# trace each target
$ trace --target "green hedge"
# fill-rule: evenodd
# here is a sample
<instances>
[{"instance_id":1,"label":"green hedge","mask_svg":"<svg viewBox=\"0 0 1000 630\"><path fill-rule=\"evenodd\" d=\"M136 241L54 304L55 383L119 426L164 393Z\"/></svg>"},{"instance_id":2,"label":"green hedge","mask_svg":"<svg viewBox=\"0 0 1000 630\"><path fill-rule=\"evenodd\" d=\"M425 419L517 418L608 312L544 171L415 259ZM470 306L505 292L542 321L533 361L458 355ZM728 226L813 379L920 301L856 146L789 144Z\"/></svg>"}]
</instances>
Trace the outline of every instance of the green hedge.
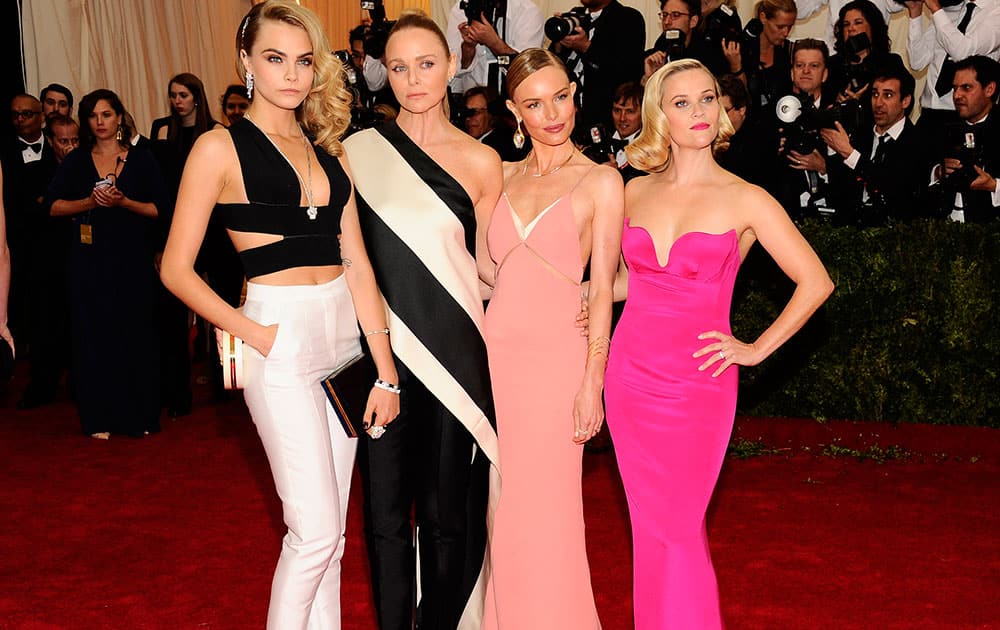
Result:
<instances>
[{"instance_id":1,"label":"green hedge","mask_svg":"<svg viewBox=\"0 0 1000 630\"><path fill-rule=\"evenodd\" d=\"M940 221L922 221L889 227L860 229L808 222L800 227L826 266L836 286L834 294L804 329L759 367L742 368L739 413L747 415L828 418L1000 426L998 362L1000 355L1000 224L966 225ZM732 322L735 336L750 341L775 319L794 288L759 245L753 249L741 269L734 298Z\"/></svg>"}]
</instances>

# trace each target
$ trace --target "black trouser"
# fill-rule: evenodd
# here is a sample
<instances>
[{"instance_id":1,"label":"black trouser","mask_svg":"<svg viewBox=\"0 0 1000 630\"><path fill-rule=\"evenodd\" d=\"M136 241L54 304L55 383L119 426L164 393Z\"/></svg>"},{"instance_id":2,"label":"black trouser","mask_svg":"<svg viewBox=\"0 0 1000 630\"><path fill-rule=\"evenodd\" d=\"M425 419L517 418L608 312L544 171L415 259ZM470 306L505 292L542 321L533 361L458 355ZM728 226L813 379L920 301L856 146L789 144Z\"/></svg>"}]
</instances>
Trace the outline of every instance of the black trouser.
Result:
<instances>
[{"instance_id":1,"label":"black trouser","mask_svg":"<svg viewBox=\"0 0 1000 630\"><path fill-rule=\"evenodd\" d=\"M71 351L67 273L69 242L68 224L51 222L43 225L34 243L29 270L27 339L30 351L30 381L24 392L24 401L47 402L55 398L63 372L69 367Z\"/></svg>"},{"instance_id":2,"label":"black trouser","mask_svg":"<svg viewBox=\"0 0 1000 630\"><path fill-rule=\"evenodd\" d=\"M165 288L162 283L157 282L156 292L157 308L157 324L159 339L160 373L161 371L160 394L161 404L173 412L181 414L190 413L192 405L191 374L191 361L189 349L188 307Z\"/></svg>"},{"instance_id":3,"label":"black trouser","mask_svg":"<svg viewBox=\"0 0 1000 630\"><path fill-rule=\"evenodd\" d=\"M421 578L421 597L416 627L425 630L455 630L478 577L485 556L489 461L478 448L473 459L474 439L460 422L433 396L413 374L397 361L401 393L401 413L378 441L363 436L359 456L365 499L366 534L377 615L380 630L408 630L413 627L416 587L413 525L411 515L415 515L419 539Z\"/></svg>"}]
</instances>

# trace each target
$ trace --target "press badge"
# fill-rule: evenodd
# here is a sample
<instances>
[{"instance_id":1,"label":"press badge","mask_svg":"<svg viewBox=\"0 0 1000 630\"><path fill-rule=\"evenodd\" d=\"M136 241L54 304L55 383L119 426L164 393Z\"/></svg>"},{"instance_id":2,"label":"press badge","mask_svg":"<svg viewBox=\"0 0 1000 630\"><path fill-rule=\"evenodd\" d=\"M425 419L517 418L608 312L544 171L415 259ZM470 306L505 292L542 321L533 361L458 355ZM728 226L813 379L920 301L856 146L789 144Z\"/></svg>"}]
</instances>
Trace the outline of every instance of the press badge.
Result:
<instances>
[{"instance_id":1,"label":"press badge","mask_svg":"<svg viewBox=\"0 0 1000 630\"><path fill-rule=\"evenodd\" d=\"M81 222L80 226L80 242L83 244L93 244L92 226L90 224L82 223Z\"/></svg>"}]
</instances>

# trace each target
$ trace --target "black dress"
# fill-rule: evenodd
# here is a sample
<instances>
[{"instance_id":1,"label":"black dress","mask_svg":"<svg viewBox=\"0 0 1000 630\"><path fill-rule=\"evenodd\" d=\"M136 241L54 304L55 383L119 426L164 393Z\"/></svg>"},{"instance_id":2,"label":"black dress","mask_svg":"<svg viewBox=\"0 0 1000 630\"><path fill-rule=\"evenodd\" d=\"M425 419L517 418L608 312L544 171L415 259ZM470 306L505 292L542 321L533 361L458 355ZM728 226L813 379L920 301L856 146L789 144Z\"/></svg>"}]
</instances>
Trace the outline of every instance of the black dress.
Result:
<instances>
[{"instance_id":1,"label":"black dress","mask_svg":"<svg viewBox=\"0 0 1000 630\"><path fill-rule=\"evenodd\" d=\"M73 344L72 359L76 377L76 396L84 435L107 431L136 437L159 431L159 380L158 347L154 324L154 289L156 278L153 262L155 220L118 207L100 207L73 216L74 230L68 270ZM117 178L117 186L126 197L136 201L155 203L159 212L165 210L167 192L159 167L149 152L141 148L132 148ZM69 155L59 167L46 195L47 209L57 200L78 200L89 196L96 181L102 179L95 166L90 151L82 147ZM83 225L90 225L91 243L82 243L81 232Z\"/></svg>"}]
</instances>

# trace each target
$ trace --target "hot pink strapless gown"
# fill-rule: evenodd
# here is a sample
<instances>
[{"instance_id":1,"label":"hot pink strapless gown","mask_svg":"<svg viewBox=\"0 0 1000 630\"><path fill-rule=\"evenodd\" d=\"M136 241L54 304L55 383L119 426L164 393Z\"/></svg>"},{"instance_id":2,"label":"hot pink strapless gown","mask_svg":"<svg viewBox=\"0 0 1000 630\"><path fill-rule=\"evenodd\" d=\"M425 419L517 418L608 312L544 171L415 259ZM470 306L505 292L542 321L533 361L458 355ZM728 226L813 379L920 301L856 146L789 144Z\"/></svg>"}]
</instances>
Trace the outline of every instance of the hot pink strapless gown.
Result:
<instances>
[{"instance_id":1,"label":"hot pink strapless gown","mask_svg":"<svg viewBox=\"0 0 1000 630\"><path fill-rule=\"evenodd\" d=\"M587 342L574 323L580 307L583 266L569 192L555 202L530 225L521 226L505 195L497 205L488 232L489 252L498 266L497 284L486 314L486 341L496 409L502 486L490 544L492 573L487 592L483 630L600 630L586 553L582 496L582 446L574 444L573 404L582 381L587 355Z\"/></svg>"},{"instance_id":2,"label":"hot pink strapless gown","mask_svg":"<svg viewBox=\"0 0 1000 630\"><path fill-rule=\"evenodd\" d=\"M699 333L715 330L730 334L730 308L734 282L741 261L736 230L721 235L696 232L685 233L672 245L665 268L660 266L651 236L642 228L629 226L627 219L621 248L629 269L628 300L612 341L605 387L607 417L629 506L633 536L634 572L634 613L636 630L710 630L722 627L717 584L710 557L704 519L729 440L734 419L738 378L734 365L717 378L696 369L707 357L691 358L694 352L713 340L698 340Z\"/></svg>"}]
</instances>

